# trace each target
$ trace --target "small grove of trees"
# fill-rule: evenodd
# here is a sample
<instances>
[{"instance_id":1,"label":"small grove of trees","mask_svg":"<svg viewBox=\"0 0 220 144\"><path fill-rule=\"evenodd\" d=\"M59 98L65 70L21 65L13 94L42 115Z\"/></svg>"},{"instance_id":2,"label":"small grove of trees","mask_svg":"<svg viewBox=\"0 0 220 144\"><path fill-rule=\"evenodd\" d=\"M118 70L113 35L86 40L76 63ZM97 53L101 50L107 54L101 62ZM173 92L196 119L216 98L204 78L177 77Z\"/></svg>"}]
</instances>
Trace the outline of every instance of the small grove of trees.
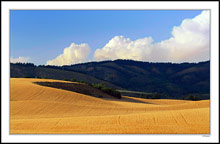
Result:
<instances>
[{"instance_id":1,"label":"small grove of trees","mask_svg":"<svg viewBox=\"0 0 220 144\"><path fill-rule=\"evenodd\" d=\"M82 80L79 81L73 78L71 79L63 79L66 81L76 82L84 84L89 85L91 86L92 85L87 82Z\"/></svg>"},{"instance_id":2,"label":"small grove of trees","mask_svg":"<svg viewBox=\"0 0 220 144\"><path fill-rule=\"evenodd\" d=\"M185 97L183 96L181 96L181 100L185 100Z\"/></svg>"},{"instance_id":3,"label":"small grove of trees","mask_svg":"<svg viewBox=\"0 0 220 144\"><path fill-rule=\"evenodd\" d=\"M160 99L160 95L157 93L153 93L152 98L153 99Z\"/></svg>"},{"instance_id":4,"label":"small grove of trees","mask_svg":"<svg viewBox=\"0 0 220 144\"><path fill-rule=\"evenodd\" d=\"M146 94L141 94L140 97L141 98L149 99L149 96Z\"/></svg>"},{"instance_id":5,"label":"small grove of trees","mask_svg":"<svg viewBox=\"0 0 220 144\"><path fill-rule=\"evenodd\" d=\"M141 93L140 98L151 99L159 99L163 96L165 96L165 95L157 93L156 91L155 93L154 93L151 95L146 94L142 94Z\"/></svg>"},{"instance_id":6,"label":"small grove of trees","mask_svg":"<svg viewBox=\"0 0 220 144\"><path fill-rule=\"evenodd\" d=\"M94 83L91 85L95 88L99 89L105 93L118 98L121 99L121 93L116 90L112 88L107 88L104 84L100 83Z\"/></svg>"},{"instance_id":7,"label":"small grove of trees","mask_svg":"<svg viewBox=\"0 0 220 144\"><path fill-rule=\"evenodd\" d=\"M69 80L72 82L77 82L77 80L72 78L72 79Z\"/></svg>"},{"instance_id":8,"label":"small grove of trees","mask_svg":"<svg viewBox=\"0 0 220 144\"><path fill-rule=\"evenodd\" d=\"M77 79L71 78L73 79L63 79L66 81L77 82L85 84L91 86L100 90L105 93L118 98L121 99L121 93L118 91L112 88L109 88L104 85L106 84L100 83L93 83L91 84L87 82L80 80L82 81L75 80Z\"/></svg>"},{"instance_id":9,"label":"small grove of trees","mask_svg":"<svg viewBox=\"0 0 220 144\"><path fill-rule=\"evenodd\" d=\"M18 62L14 63L10 63L11 65L15 65L27 67L37 67L32 63L25 63Z\"/></svg>"},{"instance_id":10,"label":"small grove of trees","mask_svg":"<svg viewBox=\"0 0 220 144\"><path fill-rule=\"evenodd\" d=\"M196 95L190 94L186 96L187 97L183 99L187 100L193 100L194 101L201 100L200 96L198 95Z\"/></svg>"}]
</instances>

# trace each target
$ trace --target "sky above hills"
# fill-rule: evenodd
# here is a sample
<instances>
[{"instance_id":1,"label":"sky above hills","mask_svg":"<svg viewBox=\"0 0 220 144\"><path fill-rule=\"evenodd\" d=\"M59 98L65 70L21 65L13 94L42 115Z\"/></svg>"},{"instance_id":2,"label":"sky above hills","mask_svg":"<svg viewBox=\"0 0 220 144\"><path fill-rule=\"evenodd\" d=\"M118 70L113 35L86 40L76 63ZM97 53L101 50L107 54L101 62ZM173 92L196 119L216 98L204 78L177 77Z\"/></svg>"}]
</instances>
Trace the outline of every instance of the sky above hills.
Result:
<instances>
[{"instance_id":1,"label":"sky above hills","mask_svg":"<svg viewBox=\"0 0 220 144\"><path fill-rule=\"evenodd\" d=\"M53 65L67 65L91 61L96 61L120 59L129 59L154 62L196 62L209 60L209 30L210 28L209 11L195 10L10 10L10 62L30 62L38 65L42 64Z\"/></svg>"}]
</instances>

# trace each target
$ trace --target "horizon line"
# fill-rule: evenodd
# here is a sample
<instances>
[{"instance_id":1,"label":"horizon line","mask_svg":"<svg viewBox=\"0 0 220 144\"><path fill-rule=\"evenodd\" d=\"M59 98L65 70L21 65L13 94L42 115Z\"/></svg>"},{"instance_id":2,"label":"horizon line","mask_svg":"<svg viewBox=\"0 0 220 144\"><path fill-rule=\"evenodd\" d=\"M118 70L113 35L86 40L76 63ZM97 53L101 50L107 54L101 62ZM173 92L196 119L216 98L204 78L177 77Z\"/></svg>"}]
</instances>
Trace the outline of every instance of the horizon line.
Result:
<instances>
[{"instance_id":1,"label":"horizon line","mask_svg":"<svg viewBox=\"0 0 220 144\"><path fill-rule=\"evenodd\" d=\"M67 66L78 65L90 63L97 63L112 61L110 62L116 61L120 61L118 60L125 61L132 61L136 62L149 63L158 63L169 64L167 63L174 64L182 64L186 63L191 64L196 64L204 62L208 62L209 61L210 63L210 60L206 60L198 62L186 62L188 61L184 62L167 62L169 61L165 62L160 62L144 61L139 60L125 59L117 59L113 60L109 60L95 61L90 61L78 63L67 65L61 65L63 66L56 65L52 65L40 64L38 65L31 62L18 62L12 63L14 62L8 62L11 64L33 64L35 66L46 66L51 67L49 66L58 67Z\"/></svg>"}]
</instances>

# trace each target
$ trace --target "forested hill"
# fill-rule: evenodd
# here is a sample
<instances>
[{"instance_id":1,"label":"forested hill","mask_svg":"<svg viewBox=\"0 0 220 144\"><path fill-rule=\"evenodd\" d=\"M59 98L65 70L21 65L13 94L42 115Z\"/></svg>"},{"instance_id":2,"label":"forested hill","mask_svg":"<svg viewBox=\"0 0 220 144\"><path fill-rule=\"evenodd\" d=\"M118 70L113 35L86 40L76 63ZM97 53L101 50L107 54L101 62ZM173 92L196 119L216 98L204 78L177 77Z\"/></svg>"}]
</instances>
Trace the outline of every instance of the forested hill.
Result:
<instances>
[{"instance_id":1,"label":"forested hill","mask_svg":"<svg viewBox=\"0 0 220 144\"><path fill-rule=\"evenodd\" d=\"M11 77L34 77L60 79L64 79L69 80L74 79L78 81L85 81L89 83L104 83L108 86L113 87L118 89L122 89L152 93L156 92L160 94L165 95L172 98L179 98L184 95L193 94L200 94L203 98L201 99L208 99L210 91L210 61L203 62L197 63L183 63L179 64L169 63L157 63L145 62L129 60L115 60L113 61L91 62L66 66L36 66L32 64L20 64L22 63L13 64L11 63L10 71L11 69Z\"/></svg>"}]
</instances>

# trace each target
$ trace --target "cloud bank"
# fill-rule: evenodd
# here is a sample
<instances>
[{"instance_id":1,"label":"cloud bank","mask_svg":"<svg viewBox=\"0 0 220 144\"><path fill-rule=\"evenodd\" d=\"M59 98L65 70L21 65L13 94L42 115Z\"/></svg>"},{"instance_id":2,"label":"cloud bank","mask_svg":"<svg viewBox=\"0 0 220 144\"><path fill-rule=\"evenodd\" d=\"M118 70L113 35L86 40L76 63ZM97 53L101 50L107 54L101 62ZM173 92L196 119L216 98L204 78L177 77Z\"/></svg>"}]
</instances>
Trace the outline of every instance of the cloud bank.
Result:
<instances>
[{"instance_id":1,"label":"cloud bank","mask_svg":"<svg viewBox=\"0 0 220 144\"><path fill-rule=\"evenodd\" d=\"M198 62L202 61L209 60L209 15L209 11L202 11L202 13L195 17L191 19L184 19L179 26L174 26L171 33L173 36L168 39L160 42L154 43L152 37L147 37L139 39L133 41L130 39L123 36L116 36L111 39L104 47L96 50L93 56L93 60L98 61L107 60L124 59L128 59L144 61L157 62L176 62L174 63L183 62ZM69 47L65 48L63 54L59 55L55 59L47 61L46 65L67 65L85 62L88 61L88 57L90 53L90 49L89 45L84 43L79 45L72 43Z\"/></svg>"},{"instance_id":2,"label":"cloud bank","mask_svg":"<svg viewBox=\"0 0 220 144\"><path fill-rule=\"evenodd\" d=\"M30 59L31 58L25 57L20 57L16 58L10 57L10 62L13 63L19 63L17 62L23 63L27 63Z\"/></svg>"},{"instance_id":3,"label":"cloud bank","mask_svg":"<svg viewBox=\"0 0 220 144\"><path fill-rule=\"evenodd\" d=\"M170 39L162 41L157 43L153 43L153 38L149 37L144 38L133 41L128 38L121 36L116 36L109 41L104 47L95 51L94 55L94 59L99 61L103 60L126 59L130 59L137 60L159 62L157 61L164 62L196 62L210 59L209 58L209 11L204 11L199 15L191 19L187 19L183 20L180 26L174 26L172 32L172 36Z\"/></svg>"},{"instance_id":4,"label":"cloud bank","mask_svg":"<svg viewBox=\"0 0 220 144\"><path fill-rule=\"evenodd\" d=\"M64 49L63 54L60 55L55 58L55 59L47 61L46 65L56 65L60 66L65 65L69 65L73 64L80 63L87 61L87 59L90 53L90 49L89 45L84 43L79 45L78 45L74 43L73 42L70 46Z\"/></svg>"}]
</instances>

